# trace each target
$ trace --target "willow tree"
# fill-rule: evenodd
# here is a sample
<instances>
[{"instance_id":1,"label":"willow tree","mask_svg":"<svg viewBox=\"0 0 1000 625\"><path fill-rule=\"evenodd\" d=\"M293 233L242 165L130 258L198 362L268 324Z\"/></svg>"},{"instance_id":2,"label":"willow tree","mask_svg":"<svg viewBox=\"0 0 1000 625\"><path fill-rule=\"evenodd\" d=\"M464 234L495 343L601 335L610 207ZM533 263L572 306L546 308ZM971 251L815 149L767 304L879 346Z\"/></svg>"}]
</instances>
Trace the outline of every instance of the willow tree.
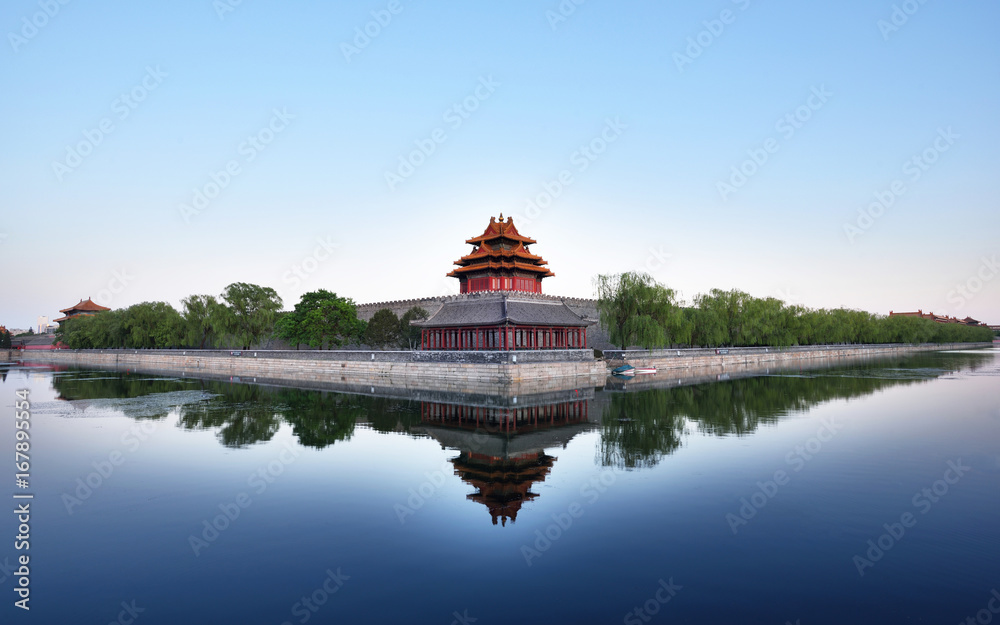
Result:
<instances>
[{"instance_id":1,"label":"willow tree","mask_svg":"<svg viewBox=\"0 0 1000 625\"><path fill-rule=\"evenodd\" d=\"M185 322L185 344L189 346L196 346L203 349L214 345L225 331L225 326L227 315L225 308L213 295L192 295L186 298L182 299L183 309L182 315Z\"/></svg>"},{"instance_id":2,"label":"willow tree","mask_svg":"<svg viewBox=\"0 0 1000 625\"><path fill-rule=\"evenodd\" d=\"M224 317L220 320L226 334L237 342L244 349L249 349L251 345L257 344L270 337L282 306L282 300L273 288L244 283L234 283L227 286L221 297L226 305Z\"/></svg>"},{"instance_id":3,"label":"willow tree","mask_svg":"<svg viewBox=\"0 0 1000 625\"><path fill-rule=\"evenodd\" d=\"M657 282L649 274L637 272L627 272L613 275L598 275L595 279L600 325L608 334L610 341L624 349L631 345L638 345L648 348L670 345L672 339L684 338L677 335L689 331L685 326L686 321L676 300L676 292Z\"/></svg>"}]
</instances>

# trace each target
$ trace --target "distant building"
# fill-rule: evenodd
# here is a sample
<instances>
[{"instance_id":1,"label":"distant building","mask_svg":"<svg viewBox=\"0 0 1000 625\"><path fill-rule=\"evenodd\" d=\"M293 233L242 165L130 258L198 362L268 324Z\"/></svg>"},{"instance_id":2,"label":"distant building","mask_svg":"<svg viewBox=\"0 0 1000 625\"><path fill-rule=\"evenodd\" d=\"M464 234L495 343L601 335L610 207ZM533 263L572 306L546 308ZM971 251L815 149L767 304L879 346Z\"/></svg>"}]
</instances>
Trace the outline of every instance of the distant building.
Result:
<instances>
[{"instance_id":1,"label":"distant building","mask_svg":"<svg viewBox=\"0 0 1000 625\"><path fill-rule=\"evenodd\" d=\"M92 316L100 312L109 311L109 308L98 305L89 298L86 300L82 300L77 304L69 308L60 310L65 315L52 321L61 323L69 319L82 316Z\"/></svg>"},{"instance_id":2,"label":"distant building","mask_svg":"<svg viewBox=\"0 0 1000 625\"><path fill-rule=\"evenodd\" d=\"M45 316L39 316L37 320L37 326L36 333L43 334L49 332L51 327L49 323L49 319Z\"/></svg>"},{"instance_id":3,"label":"distant building","mask_svg":"<svg viewBox=\"0 0 1000 625\"><path fill-rule=\"evenodd\" d=\"M978 326L991 327L984 323L967 316L965 319L959 319L955 317L943 316L936 315L932 312L924 313L921 309L916 312L902 312L898 313L890 310L889 316L918 317L931 320L938 323L956 323L969 326Z\"/></svg>"}]
</instances>

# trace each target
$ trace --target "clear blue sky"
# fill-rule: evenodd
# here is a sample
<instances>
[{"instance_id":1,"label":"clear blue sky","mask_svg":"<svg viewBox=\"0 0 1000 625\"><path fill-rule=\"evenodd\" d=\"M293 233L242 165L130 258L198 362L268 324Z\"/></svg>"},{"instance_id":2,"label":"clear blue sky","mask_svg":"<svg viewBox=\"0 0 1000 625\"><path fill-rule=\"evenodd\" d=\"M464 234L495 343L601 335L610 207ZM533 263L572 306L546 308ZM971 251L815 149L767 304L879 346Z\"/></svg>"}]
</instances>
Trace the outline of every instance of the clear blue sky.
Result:
<instances>
[{"instance_id":1,"label":"clear blue sky","mask_svg":"<svg viewBox=\"0 0 1000 625\"><path fill-rule=\"evenodd\" d=\"M46 17L37 1L9 0L0 10L3 29L0 172L0 257L5 268L0 323L21 328L91 295L117 308L152 299L179 305L187 294L218 294L229 282L246 281L275 287L289 309L305 291L326 288L364 302L442 294L458 286L444 275L494 214L512 215L557 276L545 282L546 293L588 297L595 274L645 269L689 299L714 287L740 289L815 307L845 306L879 312L921 309L1000 322L1000 277L991 260L1000 254L1000 69L999 6L987 1L903 3L892 27L893 1L850 0L833 4L752 0L675 3L585 1L562 20L558 2L272 2L245 0L236 7L208 0L163 3L53 2ZM236 172L214 198L195 212L195 190L214 194L212 176L230 166ZM430 155L415 154L412 172L399 163L422 143ZM889 206L865 215L879 192Z\"/></svg>"}]
</instances>

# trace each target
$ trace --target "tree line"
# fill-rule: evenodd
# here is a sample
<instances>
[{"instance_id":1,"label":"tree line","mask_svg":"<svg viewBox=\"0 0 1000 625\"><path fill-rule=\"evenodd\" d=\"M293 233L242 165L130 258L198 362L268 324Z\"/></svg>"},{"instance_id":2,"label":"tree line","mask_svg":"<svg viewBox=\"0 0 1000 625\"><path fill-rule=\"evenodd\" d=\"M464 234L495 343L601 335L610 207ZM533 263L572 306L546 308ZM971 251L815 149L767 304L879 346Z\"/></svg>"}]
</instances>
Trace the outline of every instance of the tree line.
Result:
<instances>
[{"instance_id":1,"label":"tree line","mask_svg":"<svg viewBox=\"0 0 1000 625\"><path fill-rule=\"evenodd\" d=\"M917 317L885 316L852 309L814 309L788 304L776 297L758 298L741 291L715 289L695 297L692 306L684 306L676 292L643 273L629 272L615 275L600 275L595 278L601 327L607 331L611 342L624 348L631 346L650 348L677 346L705 347L778 346L841 344L991 342L994 334L989 328L952 323L944 324Z\"/></svg>"},{"instance_id":2,"label":"tree line","mask_svg":"<svg viewBox=\"0 0 1000 625\"><path fill-rule=\"evenodd\" d=\"M167 302L145 302L88 316L76 317L61 323L56 333L61 342L71 349L171 349L178 348L197 349L226 348L249 349L279 338L298 349L304 346L314 349L332 349L350 344L377 347L412 347L419 343L420 330L409 325L411 320L427 318L427 312L415 306L399 318L389 309L378 310L369 323L358 319L356 303L324 289L304 294L292 311L282 311L282 300L274 289L246 283L232 283L219 295L192 295L182 300L183 307L180 312Z\"/></svg>"}]
</instances>

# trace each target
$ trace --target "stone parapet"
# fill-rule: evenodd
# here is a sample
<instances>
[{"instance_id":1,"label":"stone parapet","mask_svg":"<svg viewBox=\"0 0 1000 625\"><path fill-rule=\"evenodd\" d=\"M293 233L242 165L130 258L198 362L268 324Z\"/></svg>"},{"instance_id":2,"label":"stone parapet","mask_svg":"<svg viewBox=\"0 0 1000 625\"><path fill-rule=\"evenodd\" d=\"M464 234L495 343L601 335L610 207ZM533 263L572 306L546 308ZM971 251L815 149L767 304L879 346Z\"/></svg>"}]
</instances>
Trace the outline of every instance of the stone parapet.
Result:
<instances>
[{"instance_id":1,"label":"stone parapet","mask_svg":"<svg viewBox=\"0 0 1000 625\"><path fill-rule=\"evenodd\" d=\"M661 369L719 368L746 366L762 366L814 359L831 359L867 355L871 356L924 351L935 351L991 347L991 343L955 343L914 345L896 344L868 345L838 345L804 346L781 348L746 348L635 350L606 350L604 354L610 369L625 362L637 366L651 366Z\"/></svg>"}]
</instances>

